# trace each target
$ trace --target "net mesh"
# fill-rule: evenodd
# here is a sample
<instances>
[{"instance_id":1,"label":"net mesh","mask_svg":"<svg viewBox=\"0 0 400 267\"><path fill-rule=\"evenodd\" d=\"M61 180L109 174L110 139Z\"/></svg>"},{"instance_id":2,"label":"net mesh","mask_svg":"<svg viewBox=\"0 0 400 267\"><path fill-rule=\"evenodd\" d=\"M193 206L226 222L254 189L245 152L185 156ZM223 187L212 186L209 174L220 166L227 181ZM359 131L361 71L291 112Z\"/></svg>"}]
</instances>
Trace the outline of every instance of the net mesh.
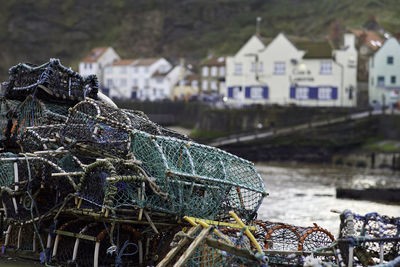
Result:
<instances>
[{"instance_id":1,"label":"net mesh","mask_svg":"<svg viewBox=\"0 0 400 267\"><path fill-rule=\"evenodd\" d=\"M153 178L162 191L167 193L170 199L171 209L178 213L202 218L214 218L230 210L234 210L243 217L247 219L253 219L265 193L264 185L260 177L251 163L233 155L215 148L171 137L155 136L134 129L131 138L131 152L142 164L143 169ZM155 202L152 206L158 206Z\"/></svg>"},{"instance_id":2,"label":"net mesh","mask_svg":"<svg viewBox=\"0 0 400 267\"><path fill-rule=\"evenodd\" d=\"M342 243L339 247L345 263L349 261L349 248L350 246L354 247L354 257L351 259L355 266L375 265L381 262L381 257L384 262L388 262L393 260L399 256L400 248L400 218L392 217L381 215L375 212L364 215L359 215L347 210L341 214L341 220L339 237L347 240L348 242Z\"/></svg>"}]
</instances>

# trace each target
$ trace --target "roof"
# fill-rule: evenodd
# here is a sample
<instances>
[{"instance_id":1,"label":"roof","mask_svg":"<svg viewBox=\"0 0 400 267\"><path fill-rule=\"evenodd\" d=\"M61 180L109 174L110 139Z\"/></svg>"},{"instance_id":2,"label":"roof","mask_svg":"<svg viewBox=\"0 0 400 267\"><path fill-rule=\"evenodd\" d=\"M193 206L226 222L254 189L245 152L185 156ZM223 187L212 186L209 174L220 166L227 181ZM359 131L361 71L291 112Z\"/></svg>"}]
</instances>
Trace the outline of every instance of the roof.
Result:
<instances>
[{"instance_id":1,"label":"roof","mask_svg":"<svg viewBox=\"0 0 400 267\"><path fill-rule=\"evenodd\" d=\"M137 66L149 66L153 64L159 60L161 59L159 58L146 58L144 59L140 59L134 64Z\"/></svg>"},{"instance_id":2,"label":"roof","mask_svg":"<svg viewBox=\"0 0 400 267\"><path fill-rule=\"evenodd\" d=\"M188 74L190 75L186 75L184 78L184 80L190 82L196 80L198 81L200 78L201 77L197 74Z\"/></svg>"},{"instance_id":3,"label":"roof","mask_svg":"<svg viewBox=\"0 0 400 267\"><path fill-rule=\"evenodd\" d=\"M164 77L168 75L173 69L174 68L170 68L167 72L160 72L158 69L157 71L153 73L152 77L154 78L155 77Z\"/></svg>"},{"instance_id":4,"label":"roof","mask_svg":"<svg viewBox=\"0 0 400 267\"><path fill-rule=\"evenodd\" d=\"M206 60L201 64L204 66L225 66L225 62L226 58L225 56L217 56Z\"/></svg>"},{"instance_id":5,"label":"roof","mask_svg":"<svg viewBox=\"0 0 400 267\"><path fill-rule=\"evenodd\" d=\"M125 59L117 61L112 64L114 66L127 66L132 64L136 62L138 60L134 59Z\"/></svg>"},{"instance_id":6,"label":"roof","mask_svg":"<svg viewBox=\"0 0 400 267\"><path fill-rule=\"evenodd\" d=\"M96 47L98 48L93 48L88 55L84 58L82 62L90 63L95 62L106 52L109 47Z\"/></svg>"},{"instance_id":7,"label":"roof","mask_svg":"<svg viewBox=\"0 0 400 267\"><path fill-rule=\"evenodd\" d=\"M332 58L333 47L329 41L305 41L304 40L300 41L294 42L294 45L300 50L302 50L306 52L303 58L306 59L328 58Z\"/></svg>"},{"instance_id":8,"label":"roof","mask_svg":"<svg viewBox=\"0 0 400 267\"><path fill-rule=\"evenodd\" d=\"M266 45L270 42L271 42L272 39L270 38L264 37L259 34L255 34L256 38L257 36L259 40L265 45Z\"/></svg>"},{"instance_id":9,"label":"roof","mask_svg":"<svg viewBox=\"0 0 400 267\"><path fill-rule=\"evenodd\" d=\"M365 30L361 29L350 29L349 32L354 34L358 39L359 43L366 44L373 50L375 51L379 49L382 45L384 43L384 39L381 37L379 33L372 31Z\"/></svg>"}]
</instances>

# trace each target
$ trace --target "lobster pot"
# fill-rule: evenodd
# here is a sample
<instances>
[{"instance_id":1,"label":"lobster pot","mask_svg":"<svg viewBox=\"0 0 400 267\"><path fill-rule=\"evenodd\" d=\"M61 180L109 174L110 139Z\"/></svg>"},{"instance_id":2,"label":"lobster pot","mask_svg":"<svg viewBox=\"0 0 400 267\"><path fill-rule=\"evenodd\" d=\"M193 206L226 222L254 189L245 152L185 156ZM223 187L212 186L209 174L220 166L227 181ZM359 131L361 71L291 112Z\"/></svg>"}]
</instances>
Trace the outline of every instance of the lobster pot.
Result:
<instances>
[{"instance_id":1,"label":"lobster pot","mask_svg":"<svg viewBox=\"0 0 400 267\"><path fill-rule=\"evenodd\" d=\"M235 211L242 217L250 220L255 216L264 196L266 195L263 182L252 163L221 150L211 147L171 137L155 136L139 131L133 130L131 138L131 151L136 158L142 162L142 166L149 176L153 177L163 192L167 193L169 198L168 203L161 203L155 198L151 200L151 208L168 208L170 212L182 215L187 215L205 218L214 218L231 210Z\"/></svg>"},{"instance_id":2,"label":"lobster pot","mask_svg":"<svg viewBox=\"0 0 400 267\"><path fill-rule=\"evenodd\" d=\"M6 136L9 136L10 140L10 145L15 145L16 141L19 141L24 133L27 127L48 126L51 128L51 125L59 123L64 123L67 118L65 114L68 106L62 105L56 105L47 103L40 100L29 95L26 99L13 109L11 114L9 123L7 125ZM21 142L18 142L22 145L25 145Z\"/></svg>"},{"instance_id":3,"label":"lobster pot","mask_svg":"<svg viewBox=\"0 0 400 267\"><path fill-rule=\"evenodd\" d=\"M21 63L16 65L9 69L10 78L8 83L6 83L6 88L5 97L12 99L18 99L22 100L28 95L35 89L42 74L50 63L48 62L44 64L39 66L27 63Z\"/></svg>"},{"instance_id":4,"label":"lobster pot","mask_svg":"<svg viewBox=\"0 0 400 267\"><path fill-rule=\"evenodd\" d=\"M91 75L84 77L68 68L63 66L58 59L50 59L50 61L40 66L25 63L21 63L9 69L10 79L6 86L6 97L13 99L20 99L25 97L35 91L39 95L45 92L45 96L51 95L53 98L66 99L74 101L83 99L87 96L93 98L97 98L98 86L98 82L95 75Z\"/></svg>"},{"instance_id":5,"label":"lobster pot","mask_svg":"<svg viewBox=\"0 0 400 267\"><path fill-rule=\"evenodd\" d=\"M0 142L4 142L7 138L6 139L6 134L9 122L10 116L13 110L19 105L20 101L7 99L3 97L0 97L1 101L0 108Z\"/></svg>"},{"instance_id":6,"label":"lobster pot","mask_svg":"<svg viewBox=\"0 0 400 267\"><path fill-rule=\"evenodd\" d=\"M106 161L101 161L90 164L86 170L80 181L81 185L81 189L78 193L81 199L85 200L82 207L95 209L97 210L101 207L105 207L113 209L124 207L127 208L144 208L146 205L146 200L144 196L146 195L146 186L147 181L137 165L128 160L108 160ZM112 178L117 180L107 180L107 178Z\"/></svg>"},{"instance_id":7,"label":"lobster pot","mask_svg":"<svg viewBox=\"0 0 400 267\"><path fill-rule=\"evenodd\" d=\"M172 130L163 127L155 123L148 119L148 118L143 112L139 111L124 109L120 111L124 113L129 117L130 123L131 128L148 133L153 135L157 135L173 137L178 138L184 140L189 140L189 138L185 135L180 134Z\"/></svg>"},{"instance_id":8,"label":"lobster pot","mask_svg":"<svg viewBox=\"0 0 400 267\"><path fill-rule=\"evenodd\" d=\"M22 160L12 161L4 161L4 163L12 164L14 172L17 171L12 178L11 183L8 187L21 193L22 194L12 195L7 192L2 192L1 198L8 217L16 220L23 221L31 218L31 210L34 211L34 215L37 216L45 213L57 204L63 201L68 194L74 192L72 181L65 176L59 177L53 177L51 173L57 173L63 170L50 160L42 157L28 158Z\"/></svg>"},{"instance_id":9,"label":"lobster pot","mask_svg":"<svg viewBox=\"0 0 400 267\"><path fill-rule=\"evenodd\" d=\"M56 237L52 247L52 261L59 263L67 263L73 259L74 247L76 242L76 238L72 236L64 234L62 233L67 233L78 234L84 229L88 222L76 219L77 220L70 220L60 225L56 232Z\"/></svg>"},{"instance_id":10,"label":"lobster pot","mask_svg":"<svg viewBox=\"0 0 400 267\"><path fill-rule=\"evenodd\" d=\"M94 155L99 155L124 157L128 151L128 139L129 135L127 129L130 123L129 118L117 109L93 100L86 100L77 104L71 109L65 126L60 129L60 138L63 145L75 150L81 150L92 153Z\"/></svg>"},{"instance_id":11,"label":"lobster pot","mask_svg":"<svg viewBox=\"0 0 400 267\"><path fill-rule=\"evenodd\" d=\"M32 152L46 150L55 150L59 148L57 140L58 133L63 124L57 124L55 125L48 125L31 127L27 127L25 131L22 134L20 138L20 145L24 153L25 152Z\"/></svg>"},{"instance_id":12,"label":"lobster pot","mask_svg":"<svg viewBox=\"0 0 400 267\"><path fill-rule=\"evenodd\" d=\"M98 83L96 75L91 75L85 78L79 74L63 66L58 59L51 59L49 64L43 72L39 81L39 85L45 92L58 98L66 99L71 100L76 100L80 101L87 97L93 98L97 98L98 88Z\"/></svg>"},{"instance_id":13,"label":"lobster pot","mask_svg":"<svg viewBox=\"0 0 400 267\"><path fill-rule=\"evenodd\" d=\"M354 256L353 261L355 266L373 262L377 264L382 261L386 263L395 259L400 254L400 242L392 239L398 238L400 235L400 218L381 215L375 212L364 215L355 214L347 210L341 214L341 220L339 236L341 238L358 238L362 240L365 238L374 238L383 239L379 241L362 242L354 247ZM349 261L348 254L349 249L348 244L341 244L340 250L346 263Z\"/></svg>"}]
</instances>

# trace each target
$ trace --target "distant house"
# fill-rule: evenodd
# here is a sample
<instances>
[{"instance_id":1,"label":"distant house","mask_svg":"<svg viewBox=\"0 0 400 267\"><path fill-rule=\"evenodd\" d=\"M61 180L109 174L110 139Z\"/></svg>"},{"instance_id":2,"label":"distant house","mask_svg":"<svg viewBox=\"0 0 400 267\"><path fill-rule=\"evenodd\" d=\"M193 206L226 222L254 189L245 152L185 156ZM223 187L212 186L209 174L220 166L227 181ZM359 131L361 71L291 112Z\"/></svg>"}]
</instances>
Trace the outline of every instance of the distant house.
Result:
<instances>
[{"instance_id":1,"label":"distant house","mask_svg":"<svg viewBox=\"0 0 400 267\"><path fill-rule=\"evenodd\" d=\"M383 44L385 40L381 34L377 32L363 29L351 29L347 32L354 34L356 37L356 47L358 51L359 55L358 60L358 81L368 81L369 64L369 60L370 56L374 54Z\"/></svg>"},{"instance_id":2,"label":"distant house","mask_svg":"<svg viewBox=\"0 0 400 267\"><path fill-rule=\"evenodd\" d=\"M281 33L268 43L264 39L257 35L252 36L244 46L232 57L227 57L226 70L226 80L228 103L251 104L255 103L266 104L290 104L314 106L356 106L356 92L357 52L355 48L353 34L345 34L344 40L345 44L343 49L334 50L328 41L290 40L285 34Z\"/></svg>"},{"instance_id":3,"label":"distant house","mask_svg":"<svg viewBox=\"0 0 400 267\"><path fill-rule=\"evenodd\" d=\"M372 105L380 105L387 106L393 104L397 104L400 100L400 46L399 41L393 37L384 42L381 48L378 49L374 55L370 57L369 64L369 103Z\"/></svg>"},{"instance_id":4,"label":"distant house","mask_svg":"<svg viewBox=\"0 0 400 267\"><path fill-rule=\"evenodd\" d=\"M175 85L172 92L171 97L174 100L178 99L182 99L187 100L193 97L197 97L199 93L199 88L200 76L197 74L192 73L190 70L184 69L178 81Z\"/></svg>"},{"instance_id":5,"label":"distant house","mask_svg":"<svg viewBox=\"0 0 400 267\"><path fill-rule=\"evenodd\" d=\"M169 91L165 88L171 88L172 85L169 85L168 79L164 79L167 74L172 70L172 66L165 58L147 58L143 59L126 59L117 61L110 65L105 67L104 74L105 87L109 89L109 96L113 98L124 99L131 99L150 100L152 101L169 97Z\"/></svg>"},{"instance_id":6,"label":"distant house","mask_svg":"<svg viewBox=\"0 0 400 267\"><path fill-rule=\"evenodd\" d=\"M91 74L95 74L98 78L99 83L101 87L104 87L104 67L116 61L120 60L119 56L112 47L98 47L92 49L88 55L80 62L79 67L79 73L84 76L90 75Z\"/></svg>"},{"instance_id":7,"label":"distant house","mask_svg":"<svg viewBox=\"0 0 400 267\"><path fill-rule=\"evenodd\" d=\"M224 94L226 90L225 85L225 66L226 64L224 55L217 57L213 57L206 60L201 64L201 93L206 94Z\"/></svg>"}]
</instances>

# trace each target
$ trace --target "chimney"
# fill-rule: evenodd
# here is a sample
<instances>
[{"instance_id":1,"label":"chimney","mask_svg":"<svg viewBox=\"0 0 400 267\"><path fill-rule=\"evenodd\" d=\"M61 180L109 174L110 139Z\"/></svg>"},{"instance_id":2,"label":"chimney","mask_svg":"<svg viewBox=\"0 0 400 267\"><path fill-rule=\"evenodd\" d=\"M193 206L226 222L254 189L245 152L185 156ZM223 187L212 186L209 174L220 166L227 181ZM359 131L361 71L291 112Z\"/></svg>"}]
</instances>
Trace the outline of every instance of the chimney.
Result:
<instances>
[{"instance_id":1,"label":"chimney","mask_svg":"<svg viewBox=\"0 0 400 267\"><path fill-rule=\"evenodd\" d=\"M344 47L350 47L355 48L355 35L350 33L346 33L345 35L344 33Z\"/></svg>"}]
</instances>

